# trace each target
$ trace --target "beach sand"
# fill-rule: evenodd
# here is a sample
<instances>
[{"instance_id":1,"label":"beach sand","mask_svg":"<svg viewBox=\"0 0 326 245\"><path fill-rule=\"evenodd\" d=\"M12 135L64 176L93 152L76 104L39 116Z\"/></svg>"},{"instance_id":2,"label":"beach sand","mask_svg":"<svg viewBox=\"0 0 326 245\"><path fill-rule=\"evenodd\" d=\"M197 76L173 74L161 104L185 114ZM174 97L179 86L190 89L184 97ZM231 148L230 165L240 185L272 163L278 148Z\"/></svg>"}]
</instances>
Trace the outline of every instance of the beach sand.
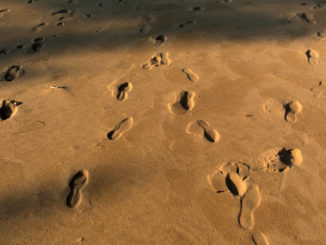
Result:
<instances>
[{"instance_id":1,"label":"beach sand","mask_svg":"<svg viewBox=\"0 0 326 245\"><path fill-rule=\"evenodd\" d=\"M317 0L300 1L290 0L178 0L1 0L0 5L0 97L3 101L0 110L0 244L265 244L326 244L326 151L326 45L326 2Z\"/></svg>"}]
</instances>

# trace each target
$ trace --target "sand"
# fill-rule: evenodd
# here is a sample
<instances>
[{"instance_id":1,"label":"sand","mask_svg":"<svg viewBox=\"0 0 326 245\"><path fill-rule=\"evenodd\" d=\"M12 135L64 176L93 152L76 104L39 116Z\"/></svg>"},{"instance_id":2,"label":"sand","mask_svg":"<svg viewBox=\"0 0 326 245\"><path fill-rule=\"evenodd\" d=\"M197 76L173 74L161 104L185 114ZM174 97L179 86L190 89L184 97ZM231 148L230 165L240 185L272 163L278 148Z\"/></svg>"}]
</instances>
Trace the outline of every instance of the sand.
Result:
<instances>
[{"instance_id":1,"label":"sand","mask_svg":"<svg viewBox=\"0 0 326 245\"><path fill-rule=\"evenodd\" d=\"M326 244L326 151L326 84L326 38L326 2L317 0L300 1L290 0L196 0L101 0L1 0L0 5L0 81L1 116L0 127L0 244L278 244Z\"/></svg>"}]
</instances>

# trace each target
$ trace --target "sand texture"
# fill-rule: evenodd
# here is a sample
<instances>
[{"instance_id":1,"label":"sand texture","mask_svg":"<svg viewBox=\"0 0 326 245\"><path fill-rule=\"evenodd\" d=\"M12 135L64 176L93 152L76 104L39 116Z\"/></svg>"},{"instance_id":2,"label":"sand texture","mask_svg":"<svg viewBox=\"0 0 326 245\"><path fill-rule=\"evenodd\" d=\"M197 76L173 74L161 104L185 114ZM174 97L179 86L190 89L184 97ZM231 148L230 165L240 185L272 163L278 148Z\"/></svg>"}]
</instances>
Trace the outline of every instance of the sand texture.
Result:
<instances>
[{"instance_id":1,"label":"sand texture","mask_svg":"<svg viewBox=\"0 0 326 245\"><path fill-rule=\"evenodd\" d=\"M0 0L0 229L0 245L41 244L83 244L98 245L117 244L270 245L326 245L326 0L87 0Z\"/></svg>"}]
</instances>

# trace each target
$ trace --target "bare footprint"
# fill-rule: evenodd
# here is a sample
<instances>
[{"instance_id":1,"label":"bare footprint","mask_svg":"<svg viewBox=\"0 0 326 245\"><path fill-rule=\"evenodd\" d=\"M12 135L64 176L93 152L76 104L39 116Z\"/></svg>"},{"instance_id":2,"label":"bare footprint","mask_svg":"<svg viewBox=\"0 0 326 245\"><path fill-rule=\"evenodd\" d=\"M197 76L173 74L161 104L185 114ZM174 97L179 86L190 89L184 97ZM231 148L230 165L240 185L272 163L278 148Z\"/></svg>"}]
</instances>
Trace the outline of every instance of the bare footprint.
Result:
<instances>
[{"instance_id":1,"label":"bare footprint","mask_svg":"<svg viewBox=\"0 0 326 245\"><path fill-rule=\"evenodd\" d=\"M254 245L269 245L269 241L268 240L264 234L265 233L259 232L255 232L252 236L252 240Z\"/></svg>"},{"instance_id":2,"label":"bare footprint","mask_svg":"<svg viewBox=\"0 0 326 245\"><path fill-rule=\"evenodd\" d=\"M82 198L82 191L88 183L89 175L89 174L88 170L84 169L82 170L81 170L74 175L69 183L70 192L67 197L66 204L71 208L76 208L81 204Z\"/></svg>"},{"instance_id":3,"label":"bare footprint","mask_svg":"<svg viewBox=\"0 0 326 245\"><path fill-rule=\"evenodd\" d=\"M6 120L12 117L16 114L17 110L17 106L23 103L13 100L9 100L9 99L7 100L3 100L2 105L0 108L0 117L2 120Z\"/></svg>"},{"instance_id":4,"label":"bare footprint","mask_svg":"<svg viewBox=\"0 0 326 245\"><path fill-rule=\"evenodd\" d=\"M318 84L318 86L311 88L311 90L317 98L318 98L326 92L326 86L324 82L322 81L321 80Z\"/></svg>"},{"instance_id":5,"label":"bare footprint","mask_svg":"<svg viewBox=\"0 0 326 245\"><path fill-rule=\"evenodd\" d=\"M193 82L199 81L198 80L199 78L197 74L196 74L189 68L183 68L182 71L186 74L188 79Z\"/></svg>"},{"instance_id":6,"label":"bare footprint","mask_svg":"<svg viewBox=\"0 0 326 245\"><path fill-rule=\"evenodd\" d=\"M252 229L254 225L254 212L256 208L260 205L261 201L261 197L260 193L259 188L257 185L251 184L248 188L241 200L240 208L239 221L239 226L246 230L251 229Z\"/></svg>"},{"instance_id":7,"label":"bare footprint","mask_svg":"<svg viewBox=\"0 0 326 245\"><path fill-rule=\"evenodd\" d=\"M127 99L128 95L127 91L128 92L130 92L132 88L132 84L129 82L125 82L121 84L120 84L114 92L115 94L115 98L116 96L117 100L122 101L126 99Z\"/></svg>"},{"instance_id":8,"label":"bare footprint","mask_svg":"<svg viewBox=\"0 0 326 245\"><path fill-rule=\"evenodd\" d=\"M7 71L6 70L4 74L4 78L7 82L11 82L17 79L18 79L18 77L24 73L24 71L21 66L15 65L13 66L11 66Z\"/></svg>"},{"instance_id":9,"label":"bare footprint","mask_svg":"<svg viewBox=\"0 0 326 245\"><path fill-rule=\"evenodd\" d=\"M218 142L220 139L220 135L218 131L208 123L202 120L196 120L198 121L194 121L188 124L186 131L187 133L202 136L208 141L214 143L214 142Z\"/></svg>"},{"instance_id":10,"label":"bare footprint","mask_svg":"<svg viewBox=\"0 0 326 245\"><path fill-rule=\"evenodd\" d=\"M300 150L296 148L272 148L263 154L264 164L265 166L270 172L275 173L279 173L284 171L295 166L300 166L303 160L302 155Z\"/></svg>"},{"instance_id":11,"label":"bare footprint","mask_svg":"<svg viewBox=\"0 0 326 245\"><path fill-rule=\"evenodd\" d=\"M212 174L208 176L208 182L212 190L217 193L220 193L228 191L235 196L242 197L246 191L247 187L246 180L248 179L250 172L250 167L246 163L240 162L235 162L231 163L227 162L221 166L218 170L215 170Z\"/></svg>"},{"instance_id":12,"label":"bare footprint","mask_svg":"<svg viewBox=\"0 0 326 245\"><path fill-rule=\"evenodd\" d=\"M306 55L308 60L308 63L313 65L318 64L320 63L319 59L319 55L317 51L310 49L306 51Z\"/></svg>"},{"instance_id":13,"label":"bare footprint","mask_svg":"<svg viewBox=\"0 0 326 245\"><path fill-rule=\"evenodd\" d=\"M300 103L300 102L295 100L288 103L284 106L285 110L285 120L290 123L296 123L297 121L297 115L301 112L303 107Z\"/></svg>"},{"instance_id":14,"label":"bare footprint","mask_svg":"<svg viewBox=\"0 0 326 245\"><path fill-rule=\"evenodd\" d=\"M134 122L133 117L130 116L121 121L120 123L116 125L114 129L110 131L107 135L108 139L113 141L117 140L126 132L131 128L132 128Z\"/></svg>"},{"instance_id":15,"label":"bare footprint","mask_svg":"<svg viewBox=\"0 0 326 245\"><path fill-rule=\"evenodd\" d=\"M170 111L175 113L176 114L181 115L186 113L194 108L195 104L194 100L195 94L194 92L183 91L178 94L176 101L174 104L169 104L168 106Z\"/></svg>"},{"instance_id":16,"label":"bare footprint","mask_svg":"<svg viewBox=\"0 0 326 245\"><path fill-rule=\"evenodd\" d=\"M169 65L171 63L169 57L168 58L168 53L162 52L164 53L160 53L152 57L147 63L143 64L143 69L150 70L161 65Z\"/></svg>"}]
</instances>

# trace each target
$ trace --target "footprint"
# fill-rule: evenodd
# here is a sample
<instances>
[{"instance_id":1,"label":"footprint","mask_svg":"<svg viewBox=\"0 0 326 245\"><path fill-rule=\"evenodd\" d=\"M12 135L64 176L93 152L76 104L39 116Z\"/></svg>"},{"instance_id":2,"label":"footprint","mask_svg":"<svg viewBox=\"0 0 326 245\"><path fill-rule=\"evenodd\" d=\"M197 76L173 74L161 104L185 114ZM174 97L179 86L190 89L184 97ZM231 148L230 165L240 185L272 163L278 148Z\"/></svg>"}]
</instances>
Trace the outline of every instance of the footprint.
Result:
<instances>
[{"instance_id":1,"label":"footprint","mask_svg":"<svg viewBox=\"0 0 326 245\"><path fill-rule=\"evenodd\" d=\"M183 68L182 71L186 74L188 79L193 82L199 81L198 80L199 78L197 74L196 74L189 68Z\"/></svg>"},{"instance_id":2,"label":"footprint","mask_svg":"<svg viewBox=\"0 0 326 245\"><path fill-rule=\"evenodd\" d=\"M42 121L34 121L32 122L28 121L24 121L19 127L17 131L12 133L12 135L17 135L30 132L33 131L38 130L46 126L46 123Z\"/></svg>"},{"instance_id":3,"label":"footprint","mask_svg":"<svg viewBox=\"0 0 326 245\"><path fill-rule=\"evenodd\" d=\"M71 12L67 9L62 9L51 13L52 16L60 14L67 14Z\"/></svg>"},{"instance_id":4,"label":"footprint","mask_svg":"<svg viewBox=\"0 0 326 245\"><path fill-rule=\"evenodd\" d=\"M0 116L2 120L6 120L12 117L16 114L17 110L17 106L23 103L13 100L9 100L9 99L7 100L3 100L2 105L0 108Z\"/></svg>"},{"instance_id":5,"label":"footprint","mask_svg":"<svg viewBox=\"0 0 326 245\"><path fill-rule=\"evenodd\" d=\"M164 35L157 35L156 37L152 37L153 40L156 45L160 45L166 42L167 41L167 37Z\"/></svg>"},{"instance_id":6,"label":"footprint","mask_svg":"<svg viewBox=\"0 0 326 245\"><path fill-rule=\"evenodd\" d=\"M310 24L316 24L316 19L315 21L313 13L302 13L298 14L299 17L307 23Z\"/></svg>"},{"instance_id":7,"label":"footprint","mask_svg":"<svg viewBox=\"0 0 326 245\"><path fill-rule=\"evenodd\" d=\"M302 155L300 150L296 148L272 148L264 154L263 159L264 157L264 164L265 166L270 172L275 173L279 173L284 171L287 170L293 166L300 166L303 160Z\"/></svg>"},{"instance_id":8,"label":"footprint","mask_svg":"<svg viewBox=\"0 0 326 245\"><path fill-rule=\"evenodd\" d=\"M259 188L257 185L253 184L248 187L248 188L246 192L242 198L241 197L240 205L239 224L244 230L252 229L254 225L254 212L256 208L260 205L261 201L261 197L260 193Z\"/></svg>"},{"instance_id":9,"label":"footprint","mask_svg":"<svg viewBox=\"0 0 326 245\"><path fill-rule=\"evenodd\" d=\"M69 183L70 192L68 196L67 197L66 204L71 208L76 208L81 204L82 198L82 188L83 190L88 183L89 175L89 174L88 170L84 169L82 170L81 170L74 175Z\"/></svg>"},{"instance_id":10,"label":"footprint","mask_svg":"<svg viewBox=\"0 0 326 245\"><path fill-rule=\"evenodd\" d=\"M127 91L128 92L130 92L132 88L132 84L129 82L125 82L118 86L118 88L116 90L116 96L117 100L122 101L126 99L127 99L128 95Z\"/></svg>"},{"instance_id":11,"label":"footprint","mask_svg":"<svg viewBox=\"0 0 326 245\"><path fill-rule=\"evenodd\" d=\"M39 31L41 28L42 27L47 25L47 23L43 22L35 26L30 30L33 31Z\"/></svg>"},{"instance_id":12,"label":"footprint","mask_svg":"<svg viewBox=\"0 0 326 245\"><path fill-rule=\"evenodd\" d=\"M218 142L220 140L220 136L218 132L210 125L206 122L202 120L198 120L197 123L203 130L204 131L204 135L205 139L211 142Z\"/></svg>"},{"instance_id":13,"label":"footprint","mask_svg":"<svg viewBox=\"0 0 326 245\"><path fill-rule=\"evenodd\" d=\"M0 50L0 55L7 55L9 52L9 50L4 48Z\"/></svg>"},{"instance_id":14,"label":"footprint","mask_svg":"<svg viewBox=\"0 0 326 245\"><path fill-rule=\"evenodd\" d=\"M310 49L306 51L306 55L308 60L308 63L313 65L321 63L319 61L319 55L317 51L311 49L310 51Z\"/></svg>"},{"instance_id":15,"label":"footprint","mask_svg":"<svg viewBox=\"0 0 326 245\"><path fill-rule=\"evenodd\" d=\"M264 233L259 232L255 232L252 236L252 240L254 245L269 245L269 241L268 240L264 234Z\"/></svg>"},{"instance_id":16,"label":"footprint","mask_svg":"<svg viewBox=\"0 0 326 245\"><path fill-rule=\"evenodd\" d=\"M195 94L194 92L183 91L178 94L176 101L174 104L169 104L169 110L175 113L176 114L181 115L186 113L190 111L194 108L195 104L194 100Z\"/></svg>"},{"instance_id":17,"label":"footprint","mask_svg":"<svg viewBox=\"0 0 326 245\"><path fill-rule=\"evenodd\" d=\"M208 176L208 182L212 190L217 193L228 192L235 196L240 198L240 210L238 220L240 226L245 229L252 229L254 222L253 213L255 209L259 206L261 199L258 186L252 184L248 186L247 181L249 177L250 173L250 166L243 162L227 162L221 166L218 170L215 170L212 174Z\"/></svg>"},{"instance_id":18,"label":"footprint","mask_svg":"<svg viewBox=\"0 0 326 245\"><path fill-rule=\"evenodd\" d=\"M318 99L322 94L324 94L326 91L326 86L324 82L322 81L321 81L317 84L319 85L313 88L311 88L311 90Z\"/></svg>"},{"instance_id":19,"label":"footprint","mask_svg":"<svg viewBox=\"0 0 326 245\"><path fill-rule=\"evenodd\" d=\"M130 116L121 121L120 123L116 125L114 129L110 131L107 135L108 139L113 141L117 140L126 132L131 128L132 128L134 122L133 117Z\"/></svg>"},{"instance_id":20,"label":"footprint","mask_svg":"<svg viewBox=\"0 0 326 245\"><path fill-rule=\"evenodd\" d=\"M188 124L186 131L187 133L202 136L208 141L214 143L214 142L218 142L220 139L220 135L216 129L214 128L208 123L202 120L196 120L198 121L194 121Z\"/></svg>"},{"instance_id":21,"label":"footprint","mask_svg":"<svg viewBox=\"0 0 326 245\"><path fill-rule=\"evenodd\" d=\"M313 5L313 9L320 9L324 7L325 5L325 3L320 3L316 4L314 7Z\"/></svg>"},{"instance_id":22,"label":"footprint","mask_svg":"<svg viewBox=\"0 0 326 245\"><path fill-rule=\"evenodd\" d=\"M214 171L209 177L208 175L208 181L211 188L214 192L219 193L228 191L235 196L239 196L239 197L243 196L246 191L247 187L246 180L248 179L250 172L250 167L246 163L240 162L235 162L231 163L227 162L227 163L223 164L219 169Z\"/></svg>"},{"instance_id":23,"label":"footprint","mask_svg":"<svg viewBox=\"0 0 326 245\"><path fill-rule=\"evenodd\" d=\"M303 106L299 103L301 102L295 100L288 103L284 106L285 108L285 120L290 123L296 123L297 121L297 114L299 114L302 110Z\"/></svg>"},{"instance_id":24,"label":"footprint","mask_svg":"<svg viewBox=\"0 0 326 245\"><path fill-rule=\"evenodd\" d=\"M6 71L4 75L4 79L8 82L11 82L17 79L18 79L18 77L24 73L24 71L21 66L15 65L12 66Z\"/></svg>"},{"instance_id":25,"label":"footprint","mask_svg":"<svg viewBox=\"0 0 326 245\"><path fill-rule=\"evenodd\" d=\"M194 12L200 12L201 11L201 7L199 6L195 6L197 7L193 7L192 10Z\"/></svg>"},{"instance_id":26,"label":"footprint","mask_svg":"<svg viewBox=\"0 0 326 245\"><path fill-rule=\"evenodd\" d=\"M187 26L195 24L194 23L194 21L192 20L190 20L184 23L179 25L179 28L183 28Z\"/></svg>"},{"instance_id":27,"label":"footprint","mask_svg":"<svg viewBox=\"0 0 326 245\"><path fill-rule=\"evenodd\" d=\"M33 42L32 47L31 47L34 52L40 51L44 46L44 44L45 38L41 37L38 37L34 39Z\"/></svg>"},{"instance_id":28,"label":"footprint","mask_svg":"<svg viewBox=\"0 0 326 245\"><path fill-rule=\"evenodd\" d=\"M147 63L143 64L143 69L150 70L154 68L154 67L158 67L160 65L168 65L170 64L170 60L168 56L168 53L162 52L164 53L160 53L152 57Z\"/></svg>"}]
</instances>

